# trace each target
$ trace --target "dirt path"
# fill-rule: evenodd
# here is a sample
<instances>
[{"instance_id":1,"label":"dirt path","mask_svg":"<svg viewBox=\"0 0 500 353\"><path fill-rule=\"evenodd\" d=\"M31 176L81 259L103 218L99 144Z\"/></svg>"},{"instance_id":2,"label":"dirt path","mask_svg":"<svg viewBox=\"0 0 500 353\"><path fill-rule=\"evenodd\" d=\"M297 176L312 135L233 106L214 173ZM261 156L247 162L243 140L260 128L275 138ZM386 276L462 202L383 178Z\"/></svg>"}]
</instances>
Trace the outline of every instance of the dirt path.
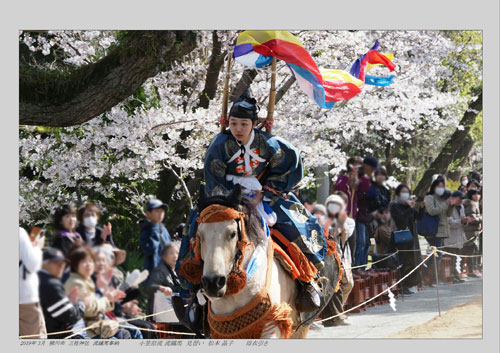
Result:
<instances>
[{"instance_id":1,"label":"dirt path","mask_svg":"<svg viewBox=\"0 0 500 353\"><path fill-rule=\"evenodd\" d=\"M482 298L480 297L466 303L452 308L440 317L439 316L423 324L410 327L389 337L392 338L482 338Z\"/></svg>"}]
</instances>

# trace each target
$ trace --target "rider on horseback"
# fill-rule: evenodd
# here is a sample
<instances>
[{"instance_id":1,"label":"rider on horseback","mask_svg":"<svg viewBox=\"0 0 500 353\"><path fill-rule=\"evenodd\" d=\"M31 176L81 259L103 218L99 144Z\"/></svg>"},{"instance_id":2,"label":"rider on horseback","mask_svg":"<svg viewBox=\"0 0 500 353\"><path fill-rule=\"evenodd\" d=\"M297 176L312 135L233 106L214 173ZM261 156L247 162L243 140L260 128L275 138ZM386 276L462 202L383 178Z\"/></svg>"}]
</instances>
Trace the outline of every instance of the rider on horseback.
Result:
<instances>
[{"instance_id":1,"label":"rider on horseback","mask_svg":"<svg viewBox=\"0 0 500 353\"><path fill-rule=\"evenodd\" d=\"M205 174L206 190L213 195L227 193L237 184L241 185L244 193L251 201L268 225L283 234L287 240L296 244L308 259L321 271L323 264L323 259L327 253L327 246L320 224L304 207L291 191L303 177L303 167L302 160L297 150L288 142L278 137L255 128L258 120L256 103L247 90L233 105L229 114L229 128L218 134L212 142L205 156ZM316 290L310 283L304 283L297 279L300 289L296 304L298 311L311 312L319 308L320 300Z\"/></svg>"}]
</instances>

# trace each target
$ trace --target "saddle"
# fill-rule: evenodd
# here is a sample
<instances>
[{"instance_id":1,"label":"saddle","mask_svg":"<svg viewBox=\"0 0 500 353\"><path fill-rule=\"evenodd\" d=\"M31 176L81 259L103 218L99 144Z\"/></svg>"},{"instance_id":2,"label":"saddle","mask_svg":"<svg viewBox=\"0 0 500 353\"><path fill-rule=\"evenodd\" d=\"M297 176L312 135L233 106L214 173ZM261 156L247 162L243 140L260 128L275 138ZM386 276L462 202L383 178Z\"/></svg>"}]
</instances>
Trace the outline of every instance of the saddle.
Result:
<instances>
[{"instance_id":1,"label":"saddle","mask_svg":"<svg viewBox=\"0 0 500 353\"><path fill-rule=\"evenodd\" d=\"M315 311L308 313L300 312L301 325L308 325L321 313L332 298L334 293L340 288L340 281L342 277L341 261L336 250L336 243L332 240L327 239L328 252L324 260L324 267L319 271L307 258L296 244L290 241L277 230L271 228L270 230L272 239L274 244L274 256L278 261L282 267L290 276L293 280L297 279L303 282L311 282L315 284L319 287L320 307Z\"/></svg>"}]
</instances>

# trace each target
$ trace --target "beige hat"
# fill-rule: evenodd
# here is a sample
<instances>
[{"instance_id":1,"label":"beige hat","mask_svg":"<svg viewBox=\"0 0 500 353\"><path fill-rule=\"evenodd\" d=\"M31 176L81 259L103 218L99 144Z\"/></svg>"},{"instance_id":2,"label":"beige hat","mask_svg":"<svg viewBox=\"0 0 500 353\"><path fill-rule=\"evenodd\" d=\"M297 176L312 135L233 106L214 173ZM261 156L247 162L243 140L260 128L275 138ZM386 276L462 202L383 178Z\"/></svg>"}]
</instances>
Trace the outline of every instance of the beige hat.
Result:
<instances>
[{"instance_id":1,"label":"beige hat","mask_svg":"<svg viewBox=\"0 0 500 353\"><path fill-rule=\"evenodd\" d=\"M115 258L114 265L115 266L117 266L121 264L125 261L126 257L126 251L112 246L111 244L106 243L101 245L99 245L103 248L111 250L113 253Z\"/></svg>"}]
</instances>

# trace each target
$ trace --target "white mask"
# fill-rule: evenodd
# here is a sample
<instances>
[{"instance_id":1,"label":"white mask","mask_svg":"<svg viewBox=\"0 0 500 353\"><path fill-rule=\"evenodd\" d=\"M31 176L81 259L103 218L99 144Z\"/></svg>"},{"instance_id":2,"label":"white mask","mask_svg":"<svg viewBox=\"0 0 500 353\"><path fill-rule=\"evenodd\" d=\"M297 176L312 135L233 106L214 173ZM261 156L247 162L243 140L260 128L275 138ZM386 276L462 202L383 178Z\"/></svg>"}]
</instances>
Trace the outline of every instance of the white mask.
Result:
<instances>
[{"instance_id":1,"label":"white mask","mask_svg":"<svg viewBox=\"0 0 500 353\"><path fill-rule=\"evenodd\" d=\"M329 213L333 214L337 214L341 209L341 206L336 203L332 203L334 202L330 203L329 203L327 207Z\"/></svg>"},{"instance_id":2,"label":"white mask","mask_svg":"<svg viewBox=\"0 0 500 353\"><path fill-rule=\"evenodd\" d=\"M462 182L462 185L465 186L467 185L468 181L468 179L464 179Z\"/></svg>"},{"instance_id":3,"label":"white mask","mask_svg":"<svg viewBox=\"0 0 500 353\"><path fill-rule=\"evenodd\" d=\"M84 217L83 222L84 226L88 228L94 228L97 224L97 217L95 216Z\"/></svg>"},{"instance_id":4,"label":"white mask","mask_svg":"<svg viewBox=\"0 0 500 353\"><path fill-rule=\"evenodd\" d=\"M438 187L436 188L435 189L435 193L440 196L442 196L444 194L445 190L445 188L443 187Z\"/></svg>"},{"instance_id":5,"label":"white mask","mask_svg":"<svg viewBox=\"0 0 500 353\"><path fill-rule=\"evenodd\" d=\"M409 199L410 195L409 193L401 193L400 195L400 199L403 201L405 201Z\"/></svg>"}]
</instances>

